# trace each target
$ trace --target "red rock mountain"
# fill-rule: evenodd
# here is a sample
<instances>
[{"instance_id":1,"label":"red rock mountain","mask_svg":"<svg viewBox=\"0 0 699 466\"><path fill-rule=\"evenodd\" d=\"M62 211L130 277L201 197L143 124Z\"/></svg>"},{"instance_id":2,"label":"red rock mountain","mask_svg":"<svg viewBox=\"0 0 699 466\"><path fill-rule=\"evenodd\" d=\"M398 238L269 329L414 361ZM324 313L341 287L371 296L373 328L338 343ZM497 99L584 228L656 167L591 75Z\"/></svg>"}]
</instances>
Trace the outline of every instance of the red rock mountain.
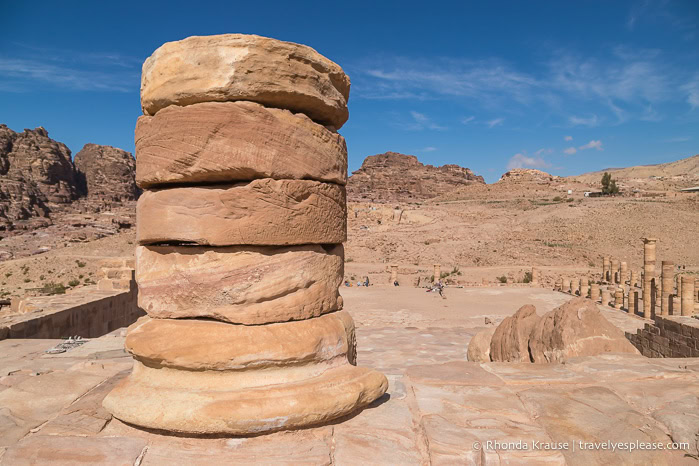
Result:
<instances>
[{"instance_id":1,"label":"red rock mountain","mask_svg":"<svg viewBox=\"0 0 699 466\"><path fill-rule=\"evenodd\" d=\"M391 152L370 156L365 159L360 169L354 172L349 178L347 187L348 201L396 202L406 202L430 199L447 193L460 187L475 183L485 184L483 177L475 175L470 169L451 164L437 167L420 163L416 156Z\"/></svg>"},{"instance_id":2,"label":"red rock mountain","mask_svg":"<svg viewBox=\"0 0 699 466\"><path fill-rule=\"evenodd\" d=\"M134 199L139 195L135 185L135 162L130 153L112 147L89 144L79 153L75 165L71 159L71 152L66 145L50 138L46 129L39 127L33 130L26 129L21 133L17 133L0 123L0 230L29 229L49 225L51 212L71 210L73 202L88 198L93 209L99 209L96 204L103 204L108 201L122 201Z\"/></svg>"}]
</instances>

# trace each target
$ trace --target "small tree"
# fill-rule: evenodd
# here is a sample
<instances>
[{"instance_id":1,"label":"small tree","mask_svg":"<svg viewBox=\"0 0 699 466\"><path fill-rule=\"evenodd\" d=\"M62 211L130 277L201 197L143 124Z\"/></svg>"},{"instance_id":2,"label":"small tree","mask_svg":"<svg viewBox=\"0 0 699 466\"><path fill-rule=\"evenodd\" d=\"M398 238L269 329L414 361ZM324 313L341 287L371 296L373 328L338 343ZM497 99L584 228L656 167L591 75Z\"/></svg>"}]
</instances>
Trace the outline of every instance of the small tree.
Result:
<instances>
[{"instance_id":1,"label":"small tree","mask_svg":"<svg viewBox=\"0 0 699 466\"><path fill-rule=\"evenodd\" d=\"M611 175L607 172L605 172L602 177L601 183L602 187L602 193L608 195L613 195L619 193L619 189L617 185L616 186L616 181L612 179Z\"/></svg>"}]
</instances>

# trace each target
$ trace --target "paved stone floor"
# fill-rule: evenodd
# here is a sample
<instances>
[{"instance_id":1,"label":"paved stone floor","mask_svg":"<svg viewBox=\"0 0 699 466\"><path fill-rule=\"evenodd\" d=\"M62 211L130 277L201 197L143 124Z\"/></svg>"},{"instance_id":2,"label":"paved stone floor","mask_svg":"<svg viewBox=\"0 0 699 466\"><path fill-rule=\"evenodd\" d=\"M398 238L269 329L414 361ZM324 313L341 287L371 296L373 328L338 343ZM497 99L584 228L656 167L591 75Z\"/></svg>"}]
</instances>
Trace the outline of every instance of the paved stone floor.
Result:
<instances>
[{"instance_id":1,"label":"paved stone floor","mask_svg":"<svg viewBox=\"0 0 699 466\"><path fill-rule=\"evenodd\" d=\"M374 288L342 290L346 304L358 323L359 365L375 367L389 376L389 392L366 410L327 426L246 438L193 438L169 436L137 429L112 418L101 406L101 400L130 369L132 361L123 350L123 329L61 354L45 354L58 340L0 340L0 464L122 464L127 465L280 464L696 464L699 429L699 359L647 359L641 356L619 355L580 358L558 365L465 362L468 341L483 325L485 315L497 322L530 301L543 314L571 297L541 289L449 289L446 301L418 289ZM616 324L627 329L643 325L643 320L606 308L605 315ZM654 443L666 444L673 442L685 442L683 450L628 450Z\"/></svg>"}]
</instances>

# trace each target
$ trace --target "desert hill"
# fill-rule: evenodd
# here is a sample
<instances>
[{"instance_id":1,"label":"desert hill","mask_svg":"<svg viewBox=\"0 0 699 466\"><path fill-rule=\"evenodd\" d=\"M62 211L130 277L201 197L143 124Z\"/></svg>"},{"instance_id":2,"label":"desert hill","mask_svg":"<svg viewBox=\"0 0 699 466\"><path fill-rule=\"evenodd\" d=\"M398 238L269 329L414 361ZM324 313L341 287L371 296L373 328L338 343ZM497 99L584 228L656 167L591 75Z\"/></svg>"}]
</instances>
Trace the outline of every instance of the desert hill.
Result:
<instances>
[{"instance_id":1,"label":"desert hill","mask_svg":"<svg viewBox=\"0 0 699 466\"><path fill-rule=\"evenodd\" d=\"M483 177L475 175L470 169L451 164L437 167L420 163L416 156L390 152L371 156L365 159L360 169L354 172L349 178L347 188L348 200L353 201L390 202L403 202L420 201L434 198L461 187L474 184L485 184Z\"/></svg>"},{"instance_id":2,"label":"desert hill","mask_svg":"<svg viewBox=\"0 0 699 466\"><path fill-rule=\"evenodd\" d=\"M50 138L47 130L42 127L26 129L21 133L16 133L5 125L0 125L0 230L31 230L52 224L52 214L76 212L98 212L112 209L114 203L119 204L133 201L138 197L139 191L135 183L135 160L130 153L114 147L88 144L76 155L74 162L71 158L71 152L66 145Z\"/></svg>"},{"instance_id":3,"label":"desert hill","mask_svg":"<svg viewBox=\"0 0 699 466\"><path fill-rule=\"evenodd\" d=\"M673 162L660 164L635 166L624 168L610 168L599 171L587 173L569 178L586 183L595 183L599 182L604 172L609 172L615 179L645 179L653 177L662 177L666 178L679 177L687 178L689 180L699 180L699 154L693 156Z\"/></svg>"}]
</instances>

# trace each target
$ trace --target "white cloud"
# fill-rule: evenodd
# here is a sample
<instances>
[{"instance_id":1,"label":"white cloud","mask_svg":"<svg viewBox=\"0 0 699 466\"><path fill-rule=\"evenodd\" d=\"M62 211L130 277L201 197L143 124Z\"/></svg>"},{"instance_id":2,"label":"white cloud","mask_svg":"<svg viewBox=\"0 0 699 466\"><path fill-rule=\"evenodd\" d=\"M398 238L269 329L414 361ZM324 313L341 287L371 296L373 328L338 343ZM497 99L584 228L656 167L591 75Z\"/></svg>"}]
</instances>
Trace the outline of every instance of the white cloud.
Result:
<instances>
[{"instance_id":1,"label":"white cloud","mask_svg":"<svg viewBox=\"0 0 699 466\"><path fill-rule=\"evenodd\" d=\"M529 157L524 154L526 153L518 153L509 159L507 166L507 169L510 170L517 168L545 168L551 166L545 160L539 157Z\"/></svg>"},{"instance_id":2,"label":"white cloud","mask_svg":"<svg viewBox=\"0 0 699 466\"><path fill-rule=\"evenodd\" d=\"M492 120L486 122L487 126L492 129L493 127L502 125L505 119L503 118L496 118Z\"/></svg>"},{"instance_id":3,"label":"white cloud","mask_svg":"<svg viewBox=\"0 0 699 466\"><path fill-rule=\"evenodd\" d=\"M421 152L432 152L437 150L437 148L435 147L429 146L422 149L421 148Z\"/></svg>"},{"instance_id":4,"label":"white cloud","mask_svg":"<svg viewBox=\"0 0 699 466\"><path fill-rule=\"evenodd\" d=\"M686 142L692 139L690 138L692 137L677 137L673 138L670 138L663 141L666 142L675 143L680 142Z\"/></svg>"},{"instance_id":5,"label":"white cloud","mask_svg":"<svg viewBox=\"0 0 699 466\"><path fill-rule=\"evenodd\" d=\"M564 136L564 140L567 141L572 141L573 139L573 137L571 136Z\"/></svg>"},{"instance_id":6,"label":"white cloud","mask_svg":"<svg viewBox=\"0 0 699 466\"><path fill-rule=\"evenodd\" d=\"M603 151L602 145L602 141L600 140L591 140L590 142L578 148L580 150L595 149L599 151Z\"/></svg>"},{"instance_id":7,"label":"white cloud","mask_svg":"<svg viewBox=\"0 0 699 466\"><path fill-rule=\"evenodd\" d=\"M694 76L693 80L683 85L681 89L686 93L686 101L690 106L692 110L699 107L699 72Z\"/></svg>"},{"instance_id":8,"label":"white cloud","mask_svg":"<svg viewBox=\"0 0 699 466\"><path fill-rule=\"evenodd\" d=\"M578 150L574 147L567 147L563 152L569 155L575 154L577 151Z\"/></svg>"},{"instance_id":9,"label":"white cloud","mask_svg":"<svg viewBox=\"0 0 699 466\"><path fill-rule=\"evenodd\" d=\"M549 148L541 148L535 152L535 155L538 156L551 154L553 151L553 149Z\"/></svg>"},{"instance_id":10,"label":"white cloud","mask_svg":"<svg viewBox=\"0 0 699 466\"><path fill-rule=\"evenodd\" d=\"M467 124L474 120L475 118L475 116L470 116L462 119L461 122L463 124Z\"/></svg>"},{"instance_id":11,"label":"white cloud","mask_svg":"<svg viewBox=\"0 0 699 466\"><path fill-rule=\"evenodd\" d=\"M571 125L576 126L583 126L594 127L599 124L599 120L597 115L593 115L589 117L584 117L570 116L568 120Z\"/></svg>"},{"instance_id":12,"label":"white cloud","mask_svg":"<svg viewBox=\"0 0 699 466\"><path fill-rule=\"evenodd\" d=\"M442 131L448 129L448 128L435 123L425 114L415 111L409 111L410 117L409 121L405 121L404 117L401 122L398 118L391 123L397 128L408 131L420 131L426 129Z\"/></svg>"}]
</instances>

